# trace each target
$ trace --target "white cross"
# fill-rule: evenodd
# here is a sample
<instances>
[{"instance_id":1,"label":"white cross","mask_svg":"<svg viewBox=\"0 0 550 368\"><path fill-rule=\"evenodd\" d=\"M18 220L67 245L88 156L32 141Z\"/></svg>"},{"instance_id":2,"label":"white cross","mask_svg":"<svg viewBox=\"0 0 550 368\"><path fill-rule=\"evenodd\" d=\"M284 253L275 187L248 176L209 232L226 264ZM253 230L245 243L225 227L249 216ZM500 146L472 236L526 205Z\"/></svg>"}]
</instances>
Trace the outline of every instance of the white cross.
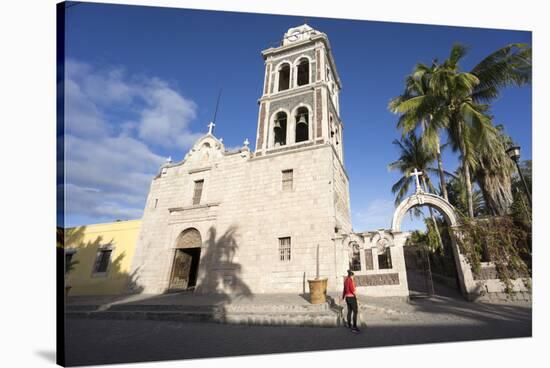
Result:
<instances>
[{"instance_id":1,"label":"white cross","mask_svg":"<svg viewBox=\"0 0 550 368\"><path fill-rule=\"evenodd\" d=\"M422 189L420 185L419 178L420 175L424 175L423 174L421 171L417 171L416 167L413 172L408 175L411 176L415 176L416 184L416 192L418 192L422 191Z\"/></svg>"},{"instance_id":2,"label":"white cross","mask_svg":"<svg viewBox=\"0 0 550 368\"><path fill-rule=\"evenodd\" d=\"M215 125L215 123L211 122L208 124L209 132L208 130L208 134L212 134L213 130L213 128Z\"/></svg>"},{"instance_id":3,"label":"white cross","mask_svg":"<svg viewBox=\"0 0 550 368\"><path fill-rule=\"evenodd\" d=\"M248 139L246 138L245 137L244 146L247 147L248 147L250 143Z\"/></svg>"},{"instance_id":4,"label":"white cross","mask_svg":"<svg viewBox=\"0 0 550 368\"><path fill-rule=\"evenodd\" d=\"M167 163L171 163L172 161L171 156L169 156L166 160Z\"/></svg>"}]
</instances>

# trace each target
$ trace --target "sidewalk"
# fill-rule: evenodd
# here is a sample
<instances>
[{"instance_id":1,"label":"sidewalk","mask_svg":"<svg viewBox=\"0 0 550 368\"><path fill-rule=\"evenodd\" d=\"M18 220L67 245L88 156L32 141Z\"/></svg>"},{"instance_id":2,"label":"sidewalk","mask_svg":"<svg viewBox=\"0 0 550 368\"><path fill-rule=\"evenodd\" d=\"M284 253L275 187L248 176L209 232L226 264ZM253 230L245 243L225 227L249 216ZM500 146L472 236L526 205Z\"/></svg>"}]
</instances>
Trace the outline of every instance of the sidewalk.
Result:
<instances>
[{"instance_id":1,"label":"sidewalk","mask_svg":"<svg viewBox=\"0 0 550 368\"><path fill-rule=\"evenodd\" d=\"M104 296L98 297L69 297L66 308L66 316L72 318L108 319L169 320L196 322L207 322L262 325L282 325L319 326L328 327L341 325L341 307L328 303L313 305L305 298L297 294L262 294L247 296L239 296L194 294L189 292L156 295L145 294L111 297Z\"/></svg>"},{"instance_id":2,"label":"sidewalk","mask_svg":"<svg viewBox=\"0 0 550 368\"><path fill-rule=\"evenodd\" d=\"M298 294L261 294L248 296L207 295L188 292L157 295L144 294L123 296L69 297L66 309L66 316L70 318L144 320L170 320L194 322L207 322L258 325L281 325L335 327L342 326L346 312L345 303L335 294L327 294L327 303L312 305L306 297ZM531 302L521 302L475 303L458 298L443 296L435 296L431 298L408 300L404 298L380 298L360 296L358 300L359 304L359 322L360 326L385 325L395 323L410 325L437 323L442 324L465 324L473 322L484 322L495 319L514 320L531 318Z\"/></svg>"}]
</instances>

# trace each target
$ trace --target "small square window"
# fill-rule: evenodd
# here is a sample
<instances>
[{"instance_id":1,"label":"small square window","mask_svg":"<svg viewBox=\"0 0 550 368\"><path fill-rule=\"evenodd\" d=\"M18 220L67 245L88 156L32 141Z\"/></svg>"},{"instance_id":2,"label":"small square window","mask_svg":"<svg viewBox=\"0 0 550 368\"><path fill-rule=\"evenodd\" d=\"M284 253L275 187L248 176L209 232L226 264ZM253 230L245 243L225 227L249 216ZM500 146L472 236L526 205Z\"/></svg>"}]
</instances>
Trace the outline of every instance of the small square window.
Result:
<instances>
[{"instance_id":1,"label":"small square window","mask_svg":"<svg viewBox=\"0 0 550 368\"><path fill-rule=\"evenodd\" d=\"M108 248L103 248L98 251L95 264L94 267L94 273L106 273L109 265L112 252L112 249Z\"/></svg>"},{"instance_id":2,"label":"small square window","mask_svg":"<svg viewBox=\"0 0 550 368\"><path fill-rule=\"evenodd\" d=\"M279 249L280 261L290 261L291 257L291 238L289 237L285 237L283 238L279 238Z\"/></svg>"},{"instance_id":3,"label":"small square window","mask_svg":"<svg viewBox=\"0 0 550 368\"><path fill-rule=\"evenodd\" d=\"M290 170L286 170L282 171L282 190L285 191L292 191L293 187L293 171L291 168Z\"/></svg>"}]
</instances>

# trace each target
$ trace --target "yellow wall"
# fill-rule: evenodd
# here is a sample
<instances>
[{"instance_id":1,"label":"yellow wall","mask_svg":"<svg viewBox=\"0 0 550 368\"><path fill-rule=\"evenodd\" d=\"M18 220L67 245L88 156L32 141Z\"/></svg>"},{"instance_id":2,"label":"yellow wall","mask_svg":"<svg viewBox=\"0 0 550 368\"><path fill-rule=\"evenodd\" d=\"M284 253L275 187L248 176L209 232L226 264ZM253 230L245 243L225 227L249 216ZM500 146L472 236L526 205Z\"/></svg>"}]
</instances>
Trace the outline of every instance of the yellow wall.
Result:
<instances>
[{"instance_id":1,"label":"yellow wall","mask_svg":"<svg viewBox=\"0 0 550 368\"><path fill-rule=\"evenodd\" d=\"M132 277L129 273L142 220L133 220L89 225L65 229L65 249L77 249L72 259L78 262L71 271L67 274L66 283L71 286L69 295L113 295L123 293ZM106 275L92 274L99 248L109 244L113 247Z\"/></svg>"}]
</instances>

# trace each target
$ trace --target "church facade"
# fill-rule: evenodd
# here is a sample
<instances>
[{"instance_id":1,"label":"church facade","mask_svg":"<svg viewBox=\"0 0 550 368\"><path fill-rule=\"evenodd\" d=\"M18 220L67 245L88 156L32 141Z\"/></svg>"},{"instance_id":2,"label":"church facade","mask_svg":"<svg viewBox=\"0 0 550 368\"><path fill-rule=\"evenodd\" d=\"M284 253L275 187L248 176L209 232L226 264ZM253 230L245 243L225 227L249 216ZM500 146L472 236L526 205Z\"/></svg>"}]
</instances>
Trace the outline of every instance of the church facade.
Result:
<instances>
[{"instance_id":1,"label":"church facade","mask_svg":"<svg viewBox=\"0 0 550 368\"><path fill-rule=\"evenodd\" d=\"M217 292L236 294L288 292L308 293L307 280L317 277L328 278L328 291L340 290L343 277L350 266L356 270L360 290L369 287L371 295L408 295L402 247L393 247L395 235L384 231L353 233L350 212L349 179L344 165L343 136L344 125L340 117L339 94L342 87L327 35L303 24L286 32L280 46L264 50L265 72L263 91L259 104L255 150L251 151L247 140L240 150L229 152L214 134L213 124L209 124L209 132L197 141L182 161L164 164L150 186L132 265L132 273L143 292L150 293L190 289L207 293Z\"/></svg>"}]
</instances>

